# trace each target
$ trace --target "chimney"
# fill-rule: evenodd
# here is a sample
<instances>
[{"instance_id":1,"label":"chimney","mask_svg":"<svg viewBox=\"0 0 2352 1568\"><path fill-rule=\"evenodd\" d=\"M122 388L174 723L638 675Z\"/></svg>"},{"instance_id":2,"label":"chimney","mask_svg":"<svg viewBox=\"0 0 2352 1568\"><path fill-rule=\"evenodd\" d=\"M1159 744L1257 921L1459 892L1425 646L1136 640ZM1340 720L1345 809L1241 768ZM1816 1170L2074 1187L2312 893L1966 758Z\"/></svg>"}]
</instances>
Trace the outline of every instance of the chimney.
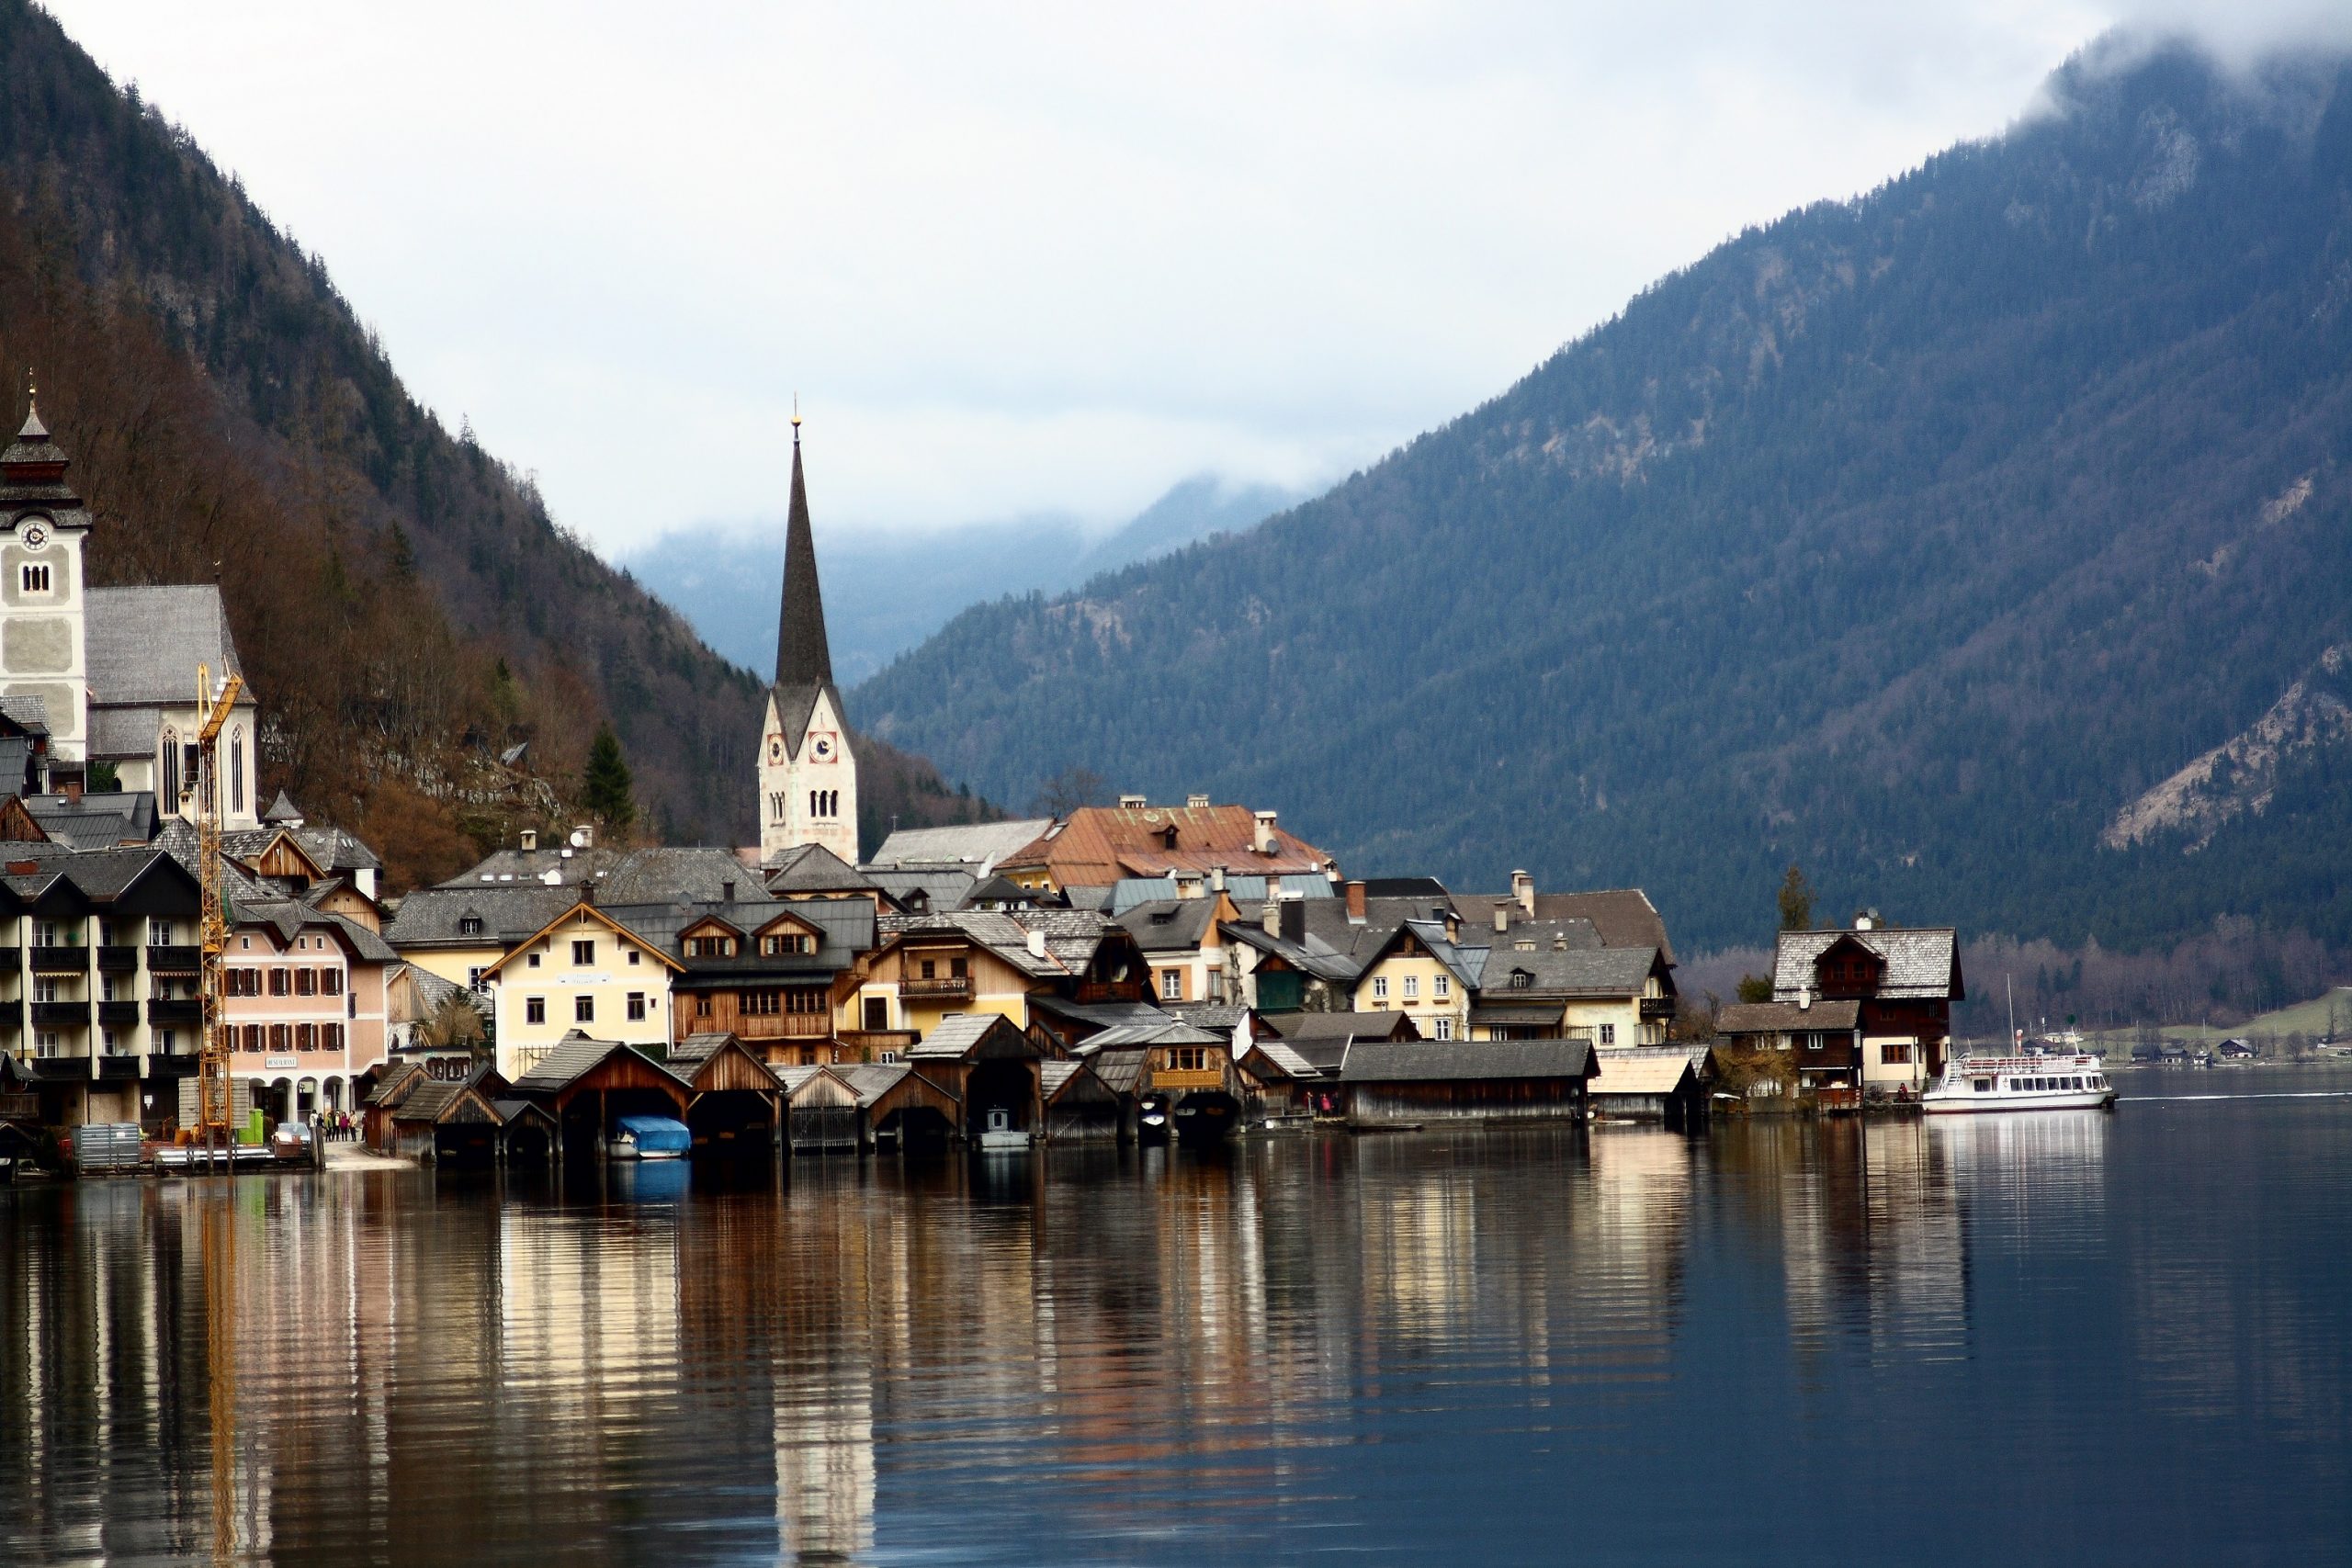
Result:
<instances>
[{"instance_id":1,"label":"chimney","mask_svg":"<svg viewBox=\"0 0 2352 1568\"><path fill-rule=\"evenodd\" d=\"M1176 872L1173 876L1178 898L1182 900L1196 900L1204 896L1204 879L1199 872L1186 870Z\"/></svg>"},{"instance_id":2,"label":"chimney","mask_svg":"<svg viewBox=\"0 0 2352 1568\"><path fill-rule=\"evenodd\" d=\"M1366 884L1361 880L1351 880L1345 884L1345 897L1349 920L1354 924L1363 923L1366 919Z\"/></svg>"},{"instance_id":3,"label":"chimney","mask_svg":"<svg viewBox=\"0 0 2352 1568\"><path fill-rule=\"evenodd\" d=\"M1460 925L1458 913L1450 906L1443 910L1442 917L1446 939L1449 943L1458 944L1460 940Z\"/></svg>"},{"instance_id":4,"label":"chimney","mask_svg":"<svg viewBox=\"0 0 2352 1568\"><path fill-rule=\"evenodd\" d=\"M593 848L594 843L594 829L593 824L582 824L575 827L571 836L571 841L576 847L582 849Z\"/></svg>"},{"instance_id":5,"label":"chimney","mask_svg":"<svg viewBox=\"0 0 2352 1568\"><path fill-rule=\"evenodd\" d=\"M1868 908L1857 914L1853 922L1856 931L1869 931L1876 928L1880 922L1879 912L1873 908Z\"/></svg>"},{"instance_id":6,"label":"chimney","mask_svg":"<svg viewBox=\"0 0 2352 1568\"><path fill-rule=\"evenodd\" d=\"M1270 898L1265 902L1261 912L1261 926L1268 936L1278 938L1282 935L1282 908L1279 900Z\"/></svg>"},{"instance_id":7,"label":"chimney","mask_svg":"<svg viewBox=\"0 0 2352 1568\"><path fill-rule=\"evenodd\" d=\"M578 898L581 905L593 906L595 902L595 888L593 879L583 877L578 886Z\"/></svg>"},{"instance_id":8,"label":"chimney","mask_svg":"<svg viewBox=\"0 0 2352 1568\"><path fill-rule=\"evenodd\" d=\"M1512 905L1509 899L1498 899L1495 901L1493 912L1494 929L1497 932L1508 931L1510 925L1510 917Z\"/></svg>"},{"instance_id":9,"label":"chimney","mask_svg":"<svg viewBox=\"0 0 2352 1568\"><path fill-rule=\"evenodd\" d=\"M1031 929L1026 931L1026 943L1029 953L1034 958L1043 960L1046 955L1046 934L1043 929Z\"/></svg>"},{"instance_id":10,"label":"chimney","mask_svg":"<svg viewBox=\"0 0 2352 1568\"><path fill-rule=\"evenodd\" d=\"M1130 809L1144 809L1148 805L1148 797L1141 794L1122 794L1118 798L1119 807L1124 810Z\"/></svg>"},{"instance_id":11,"label":"chimney","mask_svg":"<svg viewBox=\"0 0 2352 1568\"><path fill-rule=\"evenodd\" d=\"M533 827L521 829L519 836L520 849L525 852L536 852L537 846L537 830Z\"/></svg>"},{"instance_id":12,"label":"chimney","mask_svg":"<svg viewBox=\"0 0 2352 1568\"><path fill-rule=\"evenodd\" d=\"M1798 995L1797 1005L1800 1010L1809 1010L1813 1000L1812 989L1809 984L1801 987Z\"/></svg>"},{"instance_id":13,"label":"chimney","mask_svg":"<svg viewBox=\"0 0 2352 1568\"><path fill-rule=\"evenodd\" d=\"M1225 866L1219 865L1211 868L1208 874L1208 885L1211 891L1220 894L1227 892L1227 872Z\"/></svg>"},{"instance_id":14,"label":"chimney","mask_svg":"<svg viewBox=\"0 0 2352 1568\"><path fill-rule=\"evenodd\" d=\"M731 880L726 880L721 882L722 901L730 905L736 901L736 883Z\"/></svg>"},{"instance_id":15,"label":"chimney","mask_svg":"<svg viewBox=\"0 0 2352 1568\"><path fill-rule=\"evenodd\" d=\"M1195 792L1187 795L1187 808L1192 809L1205 809L1211 806L1211 796L1205 793Z\"/></svg>"},{"instance_id":16,"label":"chimney","mask_svg":"<svg viewBox=\"0 0 2352 1568\"><path fill-rule=\"evenodd\" d=\"M1306 932L1306 908L1305 900L1294 898L1283 902L1282 906L1282 935L1287 940L1296 942L1304 942Z\"/></svg>"},{"instance_id":17,"label":"chimney","mask_svg":"<svg viewBox=\"0 0 2352 1568\"><path fill-rule=\"evenodd\" d=\"M1525 870L1515 870L1511 874L1511 896L1526 916L1532 919L1535 914L1535 887L1533 878Z\"/></svg>"},{"instance_id":18,"label":"chimney","mask_svg":"<svg viewBox=\"0 0 2352 1568\"><path fill-rule=\"evenodd\" d=\"M1553 943L1553 952L1567 952L1567 944L1564 931L1555 933Z\"/></svg>"},{"instance_id":19,"label":"chimney","mask_svg":"<svg viewBox=\"0 0 2352 1568\"><path fill-rule=\"evenodd\" d=\"M1253 848L1258 854L1270 855L1275 852L1275 835L1277 813L1271 810L1254 811Z\"/></svg>"}]
</instances>

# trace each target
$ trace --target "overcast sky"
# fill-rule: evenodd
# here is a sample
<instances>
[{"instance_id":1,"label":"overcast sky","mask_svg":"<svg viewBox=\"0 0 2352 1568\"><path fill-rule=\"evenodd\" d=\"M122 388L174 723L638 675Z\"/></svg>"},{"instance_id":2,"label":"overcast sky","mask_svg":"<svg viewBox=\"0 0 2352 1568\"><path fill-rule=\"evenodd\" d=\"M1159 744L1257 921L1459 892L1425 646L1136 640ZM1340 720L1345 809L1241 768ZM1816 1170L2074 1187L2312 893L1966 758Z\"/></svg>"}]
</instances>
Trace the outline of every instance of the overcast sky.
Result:
<instances>
[{"instance_id":1,"label":"overcast sky","mask_svg":"<svg viewBox=\"0 0 2352 1568\"><path fill-rule=\"evenodd\" d=\"M1657 276L1797 204L1861 192L1956 140L1994 134L2028 108L2041 77L2126 12L2199 18L2232 41L2335 24L2352 6L2086 0L1790 0L1222 6L789 6L753 0L408 0L369 8L310 0L49 0L52 12L119 81L133 80L328 267L418 398L539 480L557 514L613 555L688 523L746 525L781 513L792 393L802 395L819 529L925 529L1053 510L1110 524L1199 469L1295 485L1335 478L1501 389ZM678 457L673 482L644 482L647 432Z\"/></svg>"}]
</instances>

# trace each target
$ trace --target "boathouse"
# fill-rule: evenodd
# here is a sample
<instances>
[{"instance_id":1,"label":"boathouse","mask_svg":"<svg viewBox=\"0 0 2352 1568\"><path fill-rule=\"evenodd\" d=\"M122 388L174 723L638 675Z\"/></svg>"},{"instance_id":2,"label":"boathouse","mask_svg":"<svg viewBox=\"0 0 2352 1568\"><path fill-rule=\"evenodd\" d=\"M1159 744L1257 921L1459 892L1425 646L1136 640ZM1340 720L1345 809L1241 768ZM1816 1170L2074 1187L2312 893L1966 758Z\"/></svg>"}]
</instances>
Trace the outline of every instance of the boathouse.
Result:
<instances>
[{"instance_id":1,"label":"boathouse","mask_svg":"<svg viewBox=\"0 0 2352 1568\"><path fill-rule=\"evenodd\" d=\"M1356 1127L1396 1127L1440 1122L1521 1120L1581 1120L1587 1112L1588 1084L1600 1069L1591 1049L1578 1039L1481 1042L1357 1041L1350 1045L1340 1072L1349 1125Z\"/></svg>"},{"instance_id":2,"label":"boathouse","mask_svg":"<svg viewBox=\"0 0 2352 1568\"><path fill-rule=\"evenodd\" d=\"M390 1153L446 1168L482 1168L498 1164L503 1153L501 1117L485 1089L501 1089L504 1087L485 1071L456 1083L427 1077L402 1097L401 1103L388 1113Z\"/></svg>"},{"instance_id":3,"label":"boathouse","mask_svg":"<svg viewBox=\"0 0 2352 1568\"><path fill-rule=\"evenodd\" d=\"M686 1121L692 1091L686 1083L660 1062L625 1043L595 1040L574 1031L548 1049L531 1069L514 1082L514 1096L543 1107L557 1124L559 1158L594 1158L614 1130L617 1117L629 1114L654 1114Z\"/></svg>"},{"instance_id":4,"label":"boathouse","mask_svg":"<svg viewBox=\"0 0 2352 1568\"><path fill-rule=\"evenodd\" d=\"M845 1068L806 1065L785 1067L778 1072L786 1096L789 1149L797 1156L857 1151L865 1145L865 1121L856 1089L843 1075Z\"/></svg>"},{"instance_id":5,"label":"boathouse","mask_svg":"<svg viewBox=\"0 0 2352 1568\"><path fill-rule=\"evenodd\" d=\"M1123 1097L1102 1080L1085 1062L1050 1061L1041 1064L1045 1136L1047 1141L1110 1141L1122 1139L1126 1134L1127 1106Z\"/></svg>"},{"instance_id":6,"label":"boathouse","mask_svg":"<svg viewBox=\"0 0 2352 1568\"><path fill-rule=\"evenodd\" d=\"M1279 1037L1256 1040L1235 1064L1244 1090L1245 1119L1255 1124L1300 1123L1311 1119L1314 1109L1312 1091L1315 1087L1329 1087L1326 1077Z\"/></svg>"},{"instance_id":7,"label":"boathouse","mask_svg":"<svg viewBox=\"0 0 2352 1568\"><path fill-rule=\"evenodd\" d=\"M1596 1120L1655 1121L1675 1129L1695 1128L1706 1116L1709 1054L1705 1048L1673 1045L1603 1050L1598 1053L1600 1072L1589 1089Z\"/></svg>"},{"instance_id":8,"label":"boathouse","mask_svg":"<svg viewBox=\"0 0 2352 1568\"><path fill-rule=\"evenodd\" d=\"M732 1032L706 1032L690 1034L672 1047L666 1066L687 1086L690 1100L684 1119L692 1134L694 1152L775 1155L783 1122L784 1083L753 1049Z\"/></svg>"},{"instance_id":9,"label":"boathouse","mask_svg":"<svg viewBox=\"0 0 2352 1568\"><path fill-rule=\"evenodd\" d=\"M832 1069L854 1087L870 1145L890 1141L902 1150L910 1145L941 1145L951 1139L961 1120L961 1107L954 1093L904 1062L844 1066Z\"/></svg>"},{"instance_id":10,"label":"boathouse","mask_svg":"<svg viewBox=\"0 0 2352 1568\"><path fill-rule=\"evenodd\" d=\"M906 1053L908 1064L954 1094L961 1108L960 1134L977 1141L984 1133L1040 1134L1043 1124L1041 1048L1027 1033L1001 1015L990 1013L951 1013Z\"/></svg>"}]
</instances>

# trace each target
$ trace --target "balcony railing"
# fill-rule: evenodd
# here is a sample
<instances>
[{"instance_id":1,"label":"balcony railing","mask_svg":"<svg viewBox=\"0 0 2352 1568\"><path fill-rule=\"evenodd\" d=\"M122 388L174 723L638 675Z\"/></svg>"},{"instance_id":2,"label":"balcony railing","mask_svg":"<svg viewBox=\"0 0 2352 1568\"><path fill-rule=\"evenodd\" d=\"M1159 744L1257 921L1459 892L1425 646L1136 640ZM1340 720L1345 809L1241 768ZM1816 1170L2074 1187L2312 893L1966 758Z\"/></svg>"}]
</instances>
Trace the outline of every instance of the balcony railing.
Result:
<instances>
[{"instance_id":1,"label":"balcony railing","mask_svg":"<svg viewBox=\"0 0 2352 1568\"><path fill-rule=\"evenodd\" d=\"M1677 1006L1675 999L1665 998L1642 998L1639 1006L1639 1017L1645 1021L1670 1020L1675 1016Z\"/></svg>"},{"instance_id":2,"label":"balcony railing","mask_svg":"<svg viewBox=\"0 0 2352 1568\"><path fill-rule=\"evenodd\" d=\"M195 945L152 945L147 948L147 967L151 973L168 974L196 974L200 968L200 952Z\"/></svg>"},{"instance_id":3,"label":"balcony railing","mask_svg":"<svg viewBox=\"0 0 2352 1568\"><path fill-rule=\"evenodd\" d=\"M738 1032L742 1038L826 1038L832 1034L831 1016L827 1014L784 1013L765 1015L748 1015L739 1019Z\"/></svg>"},{"instance_id":4,"label":"balcony railing","mask_svg":"<svg viewBox=\"0 0 2352 1568\"><path fill-rule=\"evenodd\" d=\"M135 973L139 966L139 951L137 947L126 945L102 945L96 949L96 967L100 973L119 975Z\"/></svg>"},{"instance_id":5,"label":"balcony railing","mask_svg":"<svg viewBox=\"0 0 2352 1568\"><path fill-rule=\"evenodd\" d=\"M900 981L901 996L909 998L944 999L969 999L973 994L973 985L969 976L929 978L910 978Z\"/></svg>"},{"instance_id":6,"label":"balcony railing","mask_svg":"<svg viewBox=\"0 0 2352 1568\"><path fill-rule=\"evenodd\" d=\"M1194 1089L1216 1089L1226 1087L1223 1072L1216 1068L1184 1069L1160 1068L1150 1073L1151 1088L1164 1092Z\"/></svg>"},{"instance_id":7,"label":"balcony railing","mask_svg":"<svg viewBox=\"0 0 2352 1568\"><path fill-rule=\"evenodd\" d=\"M38 1028L87 1028L91 1021L91 1004L85 1000L74 1001L36 1001L31 1004L32 1023Z\"/></svg>"},{"instance_id":8,"label":"balcony railing","mask_svg":"<svg viewBox=\"0 0 2352 1568\"><path fill-rule=\"evenodd\" d=\"M23 954L21 949L13 945L0 947L0 975L12 975L20 973L23 966Z\"/></svg>"},{"instance_id":9,"label":"balcony railing","mask_svg":"<svg viewBox=\"0 0 2352 1568\"><path fill-rule=\"evenodd\" d=\"M151 998L146 1005L149 1023L159 1026L192 1026L201 1022L201 1003L194 998Z\"/></svg>"},{"instance_id":10,"label":"balcony railing","mask_svg":"<svg viewBox=\"0 0 2352 1568\"><path fill-rule=\"evenodd\" d=\"M135 1026L140 1020L140 1004L135 1000L125 999L121 1000L101 1000L96 1004L98 1021L103 1026Z\"/></svg>"},{"instance_id":11,"label":"balcony railing","mask_svg":"<svg viewBox=\"0 0 2352 1568\"><path fill-rule=\"evenodd\" d=\"M87 973L90 963L90 951L87 947L66 945L34 945L31 950L31 968L36 973Z\"/></svg>"}]
</instances>

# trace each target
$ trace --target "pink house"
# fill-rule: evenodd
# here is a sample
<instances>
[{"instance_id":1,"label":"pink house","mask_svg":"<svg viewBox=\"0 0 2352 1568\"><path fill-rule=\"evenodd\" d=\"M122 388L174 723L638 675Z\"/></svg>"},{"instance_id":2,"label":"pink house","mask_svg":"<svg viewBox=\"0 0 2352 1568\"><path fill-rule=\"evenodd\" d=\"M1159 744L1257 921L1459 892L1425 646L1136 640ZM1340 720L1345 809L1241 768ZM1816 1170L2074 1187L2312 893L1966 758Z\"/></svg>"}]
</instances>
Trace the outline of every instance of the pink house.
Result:
<instances>
[{"instance_id":1,"label":"pink house","mask_svg":"<svg viewBox=\"0 0 2352 1568\"><path fill-rule=\"evenodd\" d=\"M232 1077L250 1091L253 1102L280 1120L298 1120L319 1111L356 1110L356 1078L387 1059L386 975L398 957L382 938L354 920L292 898L236 900L223 962L224 1022L232 1033Z\"/></svg>"}]
</instances>

